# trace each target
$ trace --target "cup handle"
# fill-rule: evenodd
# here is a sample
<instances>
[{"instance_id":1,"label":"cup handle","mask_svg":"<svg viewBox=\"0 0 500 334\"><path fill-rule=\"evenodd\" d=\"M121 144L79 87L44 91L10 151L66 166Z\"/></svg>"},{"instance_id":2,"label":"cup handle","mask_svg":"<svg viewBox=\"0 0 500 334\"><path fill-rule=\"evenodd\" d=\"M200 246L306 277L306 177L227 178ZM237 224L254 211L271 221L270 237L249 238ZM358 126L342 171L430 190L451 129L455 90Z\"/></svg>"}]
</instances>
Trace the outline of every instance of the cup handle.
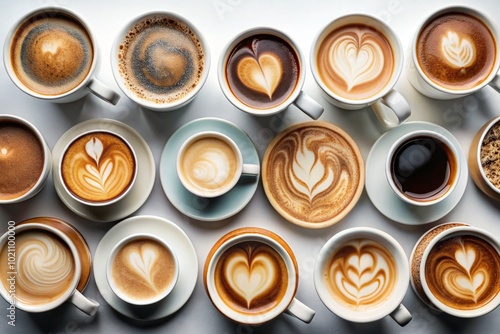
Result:
<instances>
[{"instance_id":1,"label":"cup handle","mask_svg":"<svg viewBox=\"0 0 500 334\"><path fill-rule=\"evenodd\" d=\"M500 93L500 74L497 74L489 84L490 86L498 92Z\"/></svg>"},{"instance_id":2,"label":"cup handle","mask_svg":"<svg viewBox=\"0 0 500 334\"><path fill-rule=\"evenodd\" d=\"M260 173L260 167L259 165L251 164L243 164L242 170L242 174L249 175L259 175Z\"/></svg>"},{"instance_id":3,"label":"cup handle","mask_svg":"<svg viewBox=\"0 0 500 334\"><path fill-rule=\"evenodd\" d=\"M310 323L315 315L315 311L310 308L295 298L294 298L285 312L287 314L293 316L306 323Z\"/></svg>"},{"instance_id":4,"label":"cup handle","mask_svg":"<svg viewBox=\"0 0 500 334\"><path fill-rule=\"evenodd\" d=\"M324 109L319 103L314 100L308 95L302 91L301 91L298 97L297 98L293 103L294 104L302 111L310 117L315 120L319 118L322 114L324 110Z\"/></svg>"},{"instance_id":5,"label":"cup handle","mask_svg":"<svg viewBox=\"0 0 500 334\"><path fill-rule=\"evenodd\" d=\"M401 304L389 315L402 327L406 325L412 320L412 316L408 310Z\"/></svg>"},{"instance_id":6,"label":"cup handle","mask_svg":"<svg viewBox=\"0 0 500 334\"><path fill-rule=\"evenodd\" d=\"M109 88L101 82L95 78L90 81L90 82L88 86L89 89L93 94L107 102L113 104L111 105L116 105L120 99L120 95L114 91Z\"/></svg>"},{"instance_id":7,"label":"cup handle","mask_svg":"<svg viewBox=\"0 0 500 334\"><path fill-rule=\"evenodd\" d=\"M376 101L371 105L378 119L382 124L385 128L389 128L397 126L403 123L408 119L411 114L411 110L409 105L405 98L398 92L394 90L392 90L382 98ZM387 112L388 109L393 112Z\"/></svg>"},{"instance_id":8,"label":"cup handle","mask_svg":"<svg viewBox=\"0 0 500 334\"><path fill-rule=\"evenodd\" d=\"M100 305L97 301L88 298L84 296L77 290L75 290L74 294L70 297L70 302L74 305L79 309L88 315L93 316L97 311Z\"/></svg>"}]
</instances>

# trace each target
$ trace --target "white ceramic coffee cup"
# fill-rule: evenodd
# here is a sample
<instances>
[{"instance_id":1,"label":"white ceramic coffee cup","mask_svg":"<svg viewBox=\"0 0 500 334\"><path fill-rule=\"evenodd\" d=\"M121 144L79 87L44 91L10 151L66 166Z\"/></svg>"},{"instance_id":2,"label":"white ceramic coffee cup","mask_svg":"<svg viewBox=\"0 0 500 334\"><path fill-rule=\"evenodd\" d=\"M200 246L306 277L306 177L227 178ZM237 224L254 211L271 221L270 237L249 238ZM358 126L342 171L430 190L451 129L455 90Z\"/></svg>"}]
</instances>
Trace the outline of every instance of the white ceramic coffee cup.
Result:
<instances>
[{"instance_id":1,"label":"white ceramic coffee cup","mask_svg":"<svg viewBox=\"0 0 500 334\"><path fill-rule=\"evenodd\" d=\"M16 198L3 200L0 199L0 204L8 204L21 202L30 198L37 194L41 190L45 184L46 180L50 173L52 167L52 163L51 152L44 138L40 132L33 124L22 118L14 115L0 114L0 123L5 122L14 122L19 123L29 128L35 135L39 141L41 145L43 150L44 160L44 165L41 173L36 184L28 191L22 195ZM0 149L2 148L0 143Z\"/></svg>"},{"instance_id":2,"label":"white ceramic coffee cup","mask_svg":"<svg viewBox=\"0 0 500 334\"><path fill-rule=\"evenodd\" d=\"M318 254L314 269L314 278L315 288L321 300L330 311L347 320L360 323L376 321L389 315L399 324L404 327L413 317L402 304L404 298L409 285L409 267L406 255L400 244L391 236L385 232L374 228L366 227L356 227L344 230L336 234L326 242ZM329 264L334 253L347 242L357 239L368 239L384 246L393 257L397 268L397 280L391 293L386 300L373 308L356 311L345 306L336 300L325 283L325 267Z\"/></svg>"},{"instance_id":3,"label":"white ceramic coffee cup","mask_svg":"<svg viewBox=\"0 0 500 334\"><path fill-rule=\"evenodd\" d=\"M333 105L343 109L352 110L356 110L371 106L381 124L385 127L391 127L399 125L407 120L411 113L410 107L405 99L400 93L393 89L401 74L404 62L404 55L400 41L393 29L386 24L380 19L370 15L362 14L348 14L332 21L325 26L317 35L314 39L312 44L310 56L311 68L314 78L324 94L327 100ZM351 99L343 97L327 86L321 77L318 67L317 58L318 52L321 45L325 38L333 31L339 28L351 24L357 24L374 28L385 36L392 48L394 60L394 68L390 79L386 86L376 94L370 97L363 99Z\"/></svg>"},{"instance_id":4,"label":"white ceramic coffee cup","mask_svg":"<svg viewBox=\"0 0 500 334\"><path fill-rule=\"evenodd\" d=\"M206 82L209 72L211 62L209 46L206 40L203 36L200 30L184 17L172 12L162 11L149 12L136 17L127 23L117 34L111 48L111 64L113 75L117 84L126 96L139 105L145 108L156 111L170 111L178 109L186 105L192 101L200 91ZM194 89L184 96L173 102L156 103L138 96L131 90L127 86L124 79L120 73L118 58L120 45L125 37L136 24L150 17L158 17L158 16L178 21L187 25L192 32L194 33L201 43L203 50L204 67L199 81Z\"/></svg>"},{"instance_id":5,"label":"white ceramic coffee cup","mask_svg":"<svg viewBox=\"0 0 500 334\"><path fill-rule=\"evenodd\" d=\"M116 105L120 97L118 94L101 82L95 77L98 69L100 56L99 49L95 37L90 29L88 24L77 13L65 8L52 6L37 9L28 13L16 21L7 34L4 46L3 59L6 71L13 82L17 87L27 94L40 99L57 103L65 103L77 100L85 96L90 92L103 100L112 104ZM52 95L47 95L41 94L32 90L23 84L18 78L12 67L10 52L12 40L16 32L23 23L30 18L39 15L47 15L48 18L55 13L62 13L71 17L80 22L87 32L91 40L93 50L93 54L91 67L86 77L80 84L69 91L62 94Z\"/></svg>"},{"instance_id":6,"label":"white ceramic coffee cup","mask_svg":"<svg viewBox=\"0 0 500 334\"><path fill-rule=\"evenodd\" d=\"M74 273L67 290L58 298L54 299L47 303L41 304L27 304L15 298L15 292L11 295L4 285L4 282L0 283L0 293L4 299L17 308L27 312L36 313L48 311L58 307L66 301L70 302L85 313L89 315L93 315L98 311L99 303L84 296L77 290L77 286L80 280L81 272L81 261L76 246L66 234L57 228L41 223L31 222L16 227L12 230L7 231L0 239L0 251L7 244L15 248L15 235L19 234L25 231L40 230L53 234L59 238L68 246L71 251L74 264ZM15 264L15 272L21 265L17 262ZM20 259L16 257L16 261ZM14 275L18 275L17 271Z\"/></svg>"},{"instance_id":7,"label":"white ceramic coffee cup","mask_svg":"<svg viewBox=\"0 0 500 334\"><path fill-rule=\"evenodd\" d=\"M106 278L109 285L114 294L122 300L130 304L142 306L156 303L166 298L172 291L175 287L177 283L179 275L179 263L176 254L166 241L152 234L146 233L138 233L126 237L119 241L113 248L110 253L106 263ZM174 267L174 271L172 280L168 286L163 291L152 298L146 299L135 299L120 290L117 286L113 278L112 271L113 262L118 252L123 247L130 242L142 239L148 239L157 242L167 250L172 256L175 264Z\"/></svg>"},{"instance_id":8,"label":"white ceramic coffee cup","mask_svg":"<svg viewBox=\"0 0 500 334\"><path fill-rule=\"evenodd\" d=\"M401 137L390 147L385 164L385 170L386 178L391 188L400 199L410 204L417 206L430 206L438 203L447 198L453 191L460 180L460 169L461 167L459 161L460 148L455 146L447 137L437 132L426 130L415 130ZM399 190L394 180L394 177L391 166L393 158L399 148L407 141L413 138L417 138L419 137L430 137L436 139L445 145L454 158L454 175L450 176L452 179L451 183L445 193L441 194L440 196L433 199L417 201L407 196ZM415 162L418 162L421 156L416 154L410 158L415 158ZM411 165L412 161L407 161L406 163Z\"/></svg>"},{"instance_id":9,"label":"white ceramic coffee cup","mask_svg":"<svg viewBox=\"0 0 500 334\"><path fill-rule=\"evenodd\" d=\"M92 130L79 134L72 139L68 143L62 152L61 157L59 160L58 171L59 177L59 181L62 186L62 190L67 194L74 200L84 205L91 207L99 207L108 206L118 202L124 198L130 191L133 187L135 183L137 176L139 166L138 163L137 156L133 148L127 140L122 136L112 131L108 130ZM118 196L106 201L92 201L86 200L77 196L69 189L64 180L63 175L62 168L63 158L66 153L68 149L75 141L84 136L95 132L96 133L108 133L119 138L122 142L128 146L133 155L135 168L134 170L134 174L130 183L126 189Z\"/></svg>"},{"instance_id":10,"label":"white ceramic coffee cup","mask_svg":"<svg viewBox=\"0 0 500 334\"><path fill-rule=\"evenodd\" d=\"M187 190L196 195L201 197L210 198L220 196L230 191L237 183L242 175L259 175L260 171L260 166L256 164L244 164L243 157L241 151L235 142L229 137L219 132L213 131L203 131L189 137L181 146L178 152L176 163L177 174L181 182ZM237 159L236 164L236 171L232 179L228 181L226 185L217 189L204 189L194 186L182 172L182 159L183 155L192 143L203 138L212 138L210 137L220 139L229 145L235 154Z\"/></svg>"},{"instance_id":11,"label":"white ceramic coffee cup","mask_svg":"<svg viewBox=\"0 0 500 334\"><path fill-rule=\"evenodd\" d=\"M223 49L218 64L218 78L221 89L226 97L234 106L243 111L256 116L268 116L276 114L283 111L293 104L310 117L317 120L322 114L325 109L302 90L305 80L306 67L304 58L298 47L288 35L276 29L267 27L256 27L244 31L235 36ZM289 44L294 51L297 57L299 69L299 74L295 88L288 98L275 107L264 109L254 108L243 103L233 95L226 79L226 65L229 57L233 49L243 40L250 37L263 34L272 35L279 37Z\"/></svg>"},{"instance_id":12,"label":"white ceramic coffee cup","mask_svg":"<svg viewBox=\"0 0 500 334\"><path fill-rule=\"evenodd\" d=\"M417 43L421 32L426 25L438 16L451 12L458 12L468 14L481 20L489 29L492 34L497 46L500 41L500 32L496 24L487 15L469 7L461 6L450 6L438 10L423 20L416 32L413 38L411 46L411 56L409 64L407 68L407 78L415 89L421 93L431 98L445 100L458 98L466 96L476 92L487 85L489 85L500 93L500 76L498 72L500 68L500 55L496 51L496 57L492 71L484 81L472 88L461 90L451 90L441 86L430 79L423 71L419 64L417 57Z\"/></svg>"},{"instance_id":13,"label":"white ceramic coffee cup","mask_svg":"<svg viewBox=\"0 0 500 334\"><path fill-rule=\"evenodd\" d=\"M297 318L306 323L310 323L315 315L315 311L311 309L295 298L298 286L299 272L295 256L286 242L273 232L261 228L253 227L241 228L231 231L219 239L212 248L207 257L205 264L203 278L206 292L213 304L222 314L236 322L249 325L258 325L272 320L280 315L284 312ZM254 241L261 242L273 248L281 257L286 265L288 273L288 284L287 289L283 297L276 306L266 312L257 312L253 314L245 314L234 311L223 301L218 292L215 283L215 270L218 262L224 252L232 246L240 243Z\"/></svg>"},{"instance_id":14,"label":"white ceramic coffee cup","mask_svg":"<svg viewBox=\"0 0 500 334\"><path fill-rule=\"evenodd\" d=\"M486 241L498 252L500 258L500 243L498 239L490 233L484 230L470 226L456 226L445 230L437 234L427 245L422 255L420 265L420 279L423 290L425 294L434 306L440 310L451 315L462 318L468 318L477 317L488 313L494 310L500 303L500 292L491 300L487 304L480 308L469 310L460 310L449 306L440 301L431 291L427 282L425 272L426 263L429 255L434 246L439 242L448 238L462 236L474 236Z\"/></svg>"}]
</instances>

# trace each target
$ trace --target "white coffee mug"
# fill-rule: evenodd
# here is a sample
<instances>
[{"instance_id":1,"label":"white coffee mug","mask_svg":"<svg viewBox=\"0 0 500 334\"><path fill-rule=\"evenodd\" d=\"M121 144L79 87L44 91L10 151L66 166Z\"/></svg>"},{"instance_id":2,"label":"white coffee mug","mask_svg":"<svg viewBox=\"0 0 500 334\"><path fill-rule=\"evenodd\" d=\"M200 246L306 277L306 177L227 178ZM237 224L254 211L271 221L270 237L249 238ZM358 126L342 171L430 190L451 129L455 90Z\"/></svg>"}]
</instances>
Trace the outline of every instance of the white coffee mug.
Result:
<instances>
[{"instance_id":1,"label":"white coffee mug","mask_svg":"<svg viewBox=\"0 0 500 334\"><path fill-rule=\"evenodd\" d=\"M376 17L364 14L349 14L338 18L327 24L317 35L314 39L312 44L310 56L311 68L314 78L327 100L333 105L343 109L352 110L356 110L371 106L377 117L384 127L391 127L399 125L407 120L411 113L410 107L405 99L400 93L393 89L399 78L403 68L404 56L400 41L392 28ZM386 85L374 95L361 99L343 97L325 83L319 71L318 54L320 48L324 40L334 31L347 25L353 24L371 28L382 34L388 41L392 50L394 62L394 68ZM363 46L353 46L354 47L360 48ZM347 46L348 50L352 46Z\"/></svg>"},{"instance_id":2,"label":"white coffee mug","mask_svg":"<svg viewBox=\"0 0 500 334\"><path fill-rule=\"evenodd\" d=\"M13 267L8 269L14 272L12 274L15 278L8 290L4 285L5 282L0 283L0 293L4 299L18 308L27 312L36 313L48 311L58 307L66 301L69 301L85 313L89 315L94 315L97 311L100 304L95 301L87 298L80 293L77 289L81 274L81 261L76 246L66 234L60 230L46 224L33 222L21 225L16 227L12 230L7 231L0 239L0 251L6 247L10 257L12 251L14 260ZM35 304L33 303L25 303L16 298L16 286L15 282L22 278L18 277L26 270L23 266L22 260L26 257L29 259L30 255L23 255L20 251L16 249L16 236L23 232L40 230L54 235L67 245L71 252L72 259L74 264L74 272L68 287L60 296L46 303ZM34 266L38 265L44 268L37 268L42 271L51 269L54 264L50 264L54 259L54 254L43 250L33 250L37 253L36 262L29 265ZM43 285L38 288L44 289ZM36 273L31 274L36 276Z\"/></svg>"},{"instance_id":3,"label":"white coffee mug","mask_svg":"<svg viewBox=\"0 0 500 334\"><path fill-rule=\"evenodd\" d=\"M267 27L257 27L243 31L236 36L224 47L218 62L218 79L221 89L226 97L234 106L243 111L256 116L268 116L276 114L283 111L293 104L310 117L317 120L322 114L324 109L320 104L315 101L302 90L305 80L306 67L304 58L298 47L288 35L276 29ZM298 65L298 75L294 88L287 98L278 104L268 108L260 108L246 104L239 100L233 93L227 81L227 76L226 71L228 60L232 52L239 43L248 38L254 37L258 38L261 35L271 35L283 40L294 51ZM262 76L266 76L263 71ZM274 62L280 62L275 59ZM261 60L254 60L256 62Z\"/></svg>"},{"instance_id":4,"label":"white coffee mug","mask_svg":"<svg viewBox=\"0 0 500 334\"><path fill-rule=\"evenodd\" d=\"M154 304L166 298L174 289L177 283L179 275L179 265L177 257L173 249L163 239L148 233L137 233L124 238L115 245L109 255L106 264L106 277L109 285L114 294L122 300L132 305L137 305L141 306ZM137 240L141 240L144 239L151 240L156 242L166 249L172 256L174 264L173 269L172 279L162 292L151 298L134 298L122 291L117 285L114 278L112 269L115 258L118 252L129 243ZM144 270L143 275L150 274L145 271L152 268L147 267L155 264L153 258L148 258L148 254L142 253L136 255L134 264L137 265L139 261L144 261L139 263L140 267L139 270Z\"/></svg>"},{"instance_id":5,"label":"white coffee mug","mask_svg":"<svg viewBox=\"0 0 500 334\"><path fill-rule=\"evenodd\" d=\"M500 68L500 56L497 51L495 60L491 72L485 80L473 87L466 89L453 89L446 88L431 80L424 72L418 60L417 53L417 45L420 34L427 24L436 18L444 14L454 12L467 14L477 18L489 29L497 46L500 41L500 33L498 28L494 21L490 19L487 15L469 7L461 6L450 6L438 10L422 21L413 38L411 46L411 58L407 70L407 75L408 79L414 88L422 94L431 98L445 100L460 98L474 93L488 85L500 92L500 76L498 72Z\"/></svg>"},{"instance_id":6,"label":"white coffee mug","mask_svg":"<svg viewBox=\"0 0 500 334\"><path fill-rule=\"evenodd\" d=\"M107 102L116 105L120 97L116 92L106 86L95 77L99 64L100 55L98 46L95 37L90 29L88 24L76 13L68 9L55 6L45 7L34 10L26 14L16 21L7 34L4 46L3 59L6 71L13 82L17 87L27 94L40 99L57 103L65 103L74 101L79 99L91 92L98 97ZM59 13L72 18L81 24L86 31L91 41L93 52L91 66L85 78L75 87L61 94L50 95L42 94L33 90L28 87L19 79L12 66L11 49L12 42L16 33L24 23L32 18L39 16L45 16L49 18Z\"/></svg>"},{"instance_id":7,"label":"white coffee mug","mask_svg":"<svg viewBox=\"0 0 500 334\"><path fill-rule=\"evenodd\" d=\"M425 294L433 305L438 309L448 314L462 318L469 318L481 316L493 311L500 303L500 291L482 306L480 307L468 309L460 309L446 304L434 295L430 287L426 277L426 265L430 254L434 247L440 242L455 237L471 236L476 237L485 241L497 252L497 269L489 268L494 271L494 275L498 276L498 266L500 263L500 243L498 239L490 233L484 230L470 226L456 226L445 230L437 234L427 245L421 257L420 268L419 272L421 285ZM465 284L465 287L460 287L460 293L465 294L467 298L473 298L474 293L477 293L476 289L480 290L484 293L485 289L481 287L482 282L480 279L486 280L485 274L489 273L481 270L476 261L482 261L480 256L478 256L468 248L461 244L458 251L454 254L454 257L446 256L441 259L437 265L442 266L451 263L454 258L453 269L443 269L450 274L442 274L437 278L442 279L448 278L455 280L449 285L454 287L461 282L471 281ZM458 275L464 275L463 281L459 281ZM497 280L492 283L498 285Z\"/></svg>"},{"instance_id":8,"label":"white coffee mug","mask_svg":"<svg viewBox=\"0 0 500 334\"><path fill-rule=\"evenodd\" d=\"M319 252L314 269L314 281L316 290L321 300L330 311L343 318L352 322L358 322L362 323L375 321L390 315L399 325L404 326L411 321L412 316L402 304L403 299L409 286L409 267L406 255L402 247L392 236L378 229L367 227L356 227L341 231L328 240ZM371 299L381 298L382 300L371 306L367 304L358 306L358 311L351 305L340 301L341 293L334 293L329 286L331 282L328 273L335 253L344 247L349 247L354 250L349 257L342 255L341 260L350 268L342 268L346 271L339 271L335 276L335 280L340 280L351 287L348 297L353 299L354 291L358 291L357 299L349 301L353 303ZM364 289L369 293L363 294L361 287L355 283L361 281L367 286L371 278L378 289ZM379 267L375 270L366 270L370 264L365 259L377 257ZM379 277L368 277L385 269L387 275L379 275ZM349 280L357 274L360 281L353 281L350 286ZM348 271L350 276L341 276ZM393 261L383 260L392 257ZM376 252L376 248L385 250ZM394 267L390 265L390 261L394 263ZM361 266L356 268L357 262ZM391 281L383 281L391 278Z\"/></svg>"},{"instance_id":9,"label":"white coffee mug","mask_svg":"<svg viewBox=\"0 0 500 334\"><path fill-rule=\"evenodd\" d=\"M242 175L250 175L257 176L260 172L260 166L255 164L248 164L244 163L241 151L235 142L229 137L219 132L213 131L203 131L189 137L181 146L178 152L176 164L177 174L181 182L187 190L196 195L201 197L210 198L220 196L230 191L237 183ZM234 155L236 159L235 164L235 170L232 177L227 179L228 172L225 168L229 163L224 155L219 154L211 148L204 151L202 155L196 157L200 159L188 166L193 168L193 173L196 173L200 183L205 181L215 188L205 188L192 182L191 178L187 176L183 170L183 157L193 143L206 138L212 138L220 140L226 144Z\"/></svg>"}]
</instances>

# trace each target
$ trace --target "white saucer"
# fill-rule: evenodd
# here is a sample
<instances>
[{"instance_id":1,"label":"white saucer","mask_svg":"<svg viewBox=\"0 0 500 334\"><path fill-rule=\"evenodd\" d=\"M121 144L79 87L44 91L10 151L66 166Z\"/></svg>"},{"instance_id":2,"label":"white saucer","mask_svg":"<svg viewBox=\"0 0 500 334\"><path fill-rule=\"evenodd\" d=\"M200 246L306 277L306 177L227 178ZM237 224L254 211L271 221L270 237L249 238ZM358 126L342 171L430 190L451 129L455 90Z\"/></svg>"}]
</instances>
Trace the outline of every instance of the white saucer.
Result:
<instances>
[{"instance_id":1,"label":"white saucer","mask_svg":"<svg viewBox=\"0 0 500 334\"><path fill-rule=\"evenodd\" d=\"M436 221L444 216L452 210L458 203L464 194L468 180L468 171L467 160L457 139L447 130L440 126L426 122L409 122L393 129L382 135L374 144L371 149L366 162L366 181L365 185L367 193L374 206L383 214L387 217L395 221L403 224L414 225L424 224ZM389 149L397 139L414 130L429 130L434 131L443 135L447 138L458 148L459 154L459 158L460 172L458 184L454 190L447 198L432 206L420 207L412 205L401 200L394 192L387 181L385 173L385 167L386 159Z\"/></svg>"},{"instance_id":2,"label":"white saucer","mask_svg":"<svg viewBox=\"0 0 500 334\"><path fill-rule=\"evenodd\" d=\"M161 319L176 312L187 302L195 288L198 275L198 262L195 249L190 239L180 227L166 219L153 216L136 216L124 220L113 227L103 236L97 247L94 255L93 272L97 287L106 302L118 312L132 319L148 321ZM167 242L176 253L179 263L179 276L177 284L169 295L161 301L149 306L136 306L125 303L114 294L108 284L106 277L106 264L108 256L113 247L122 239L132 234L146 231L153 234Z\"/></svg>"},{"instance_id":3,"label":"white saucer","mask_svg":"<svg viewBox=\"0 0 500 334\"><path fill-rule=\"evenodd\" d=\"M107 119L93 119L78 124L73 127L63 134L54 147L52 152L53 160L53 177L55 189L59 197L68 208L80 216L94 221L105 222L120 220L132 214L142 206L149 196L154 184L156 169L153 155L148 145L141 135L132 128L127 125L115 120ZM64 149L71 140L80 134L91 130L110 130L124 137L130 144L133 148L137 156L138 166L137 178L135 183L130 191L123 199L118 202L108 206L91 208L76 201L64 191L61 183L59 169L59 163Z\"/></svg>"}]
</instances>

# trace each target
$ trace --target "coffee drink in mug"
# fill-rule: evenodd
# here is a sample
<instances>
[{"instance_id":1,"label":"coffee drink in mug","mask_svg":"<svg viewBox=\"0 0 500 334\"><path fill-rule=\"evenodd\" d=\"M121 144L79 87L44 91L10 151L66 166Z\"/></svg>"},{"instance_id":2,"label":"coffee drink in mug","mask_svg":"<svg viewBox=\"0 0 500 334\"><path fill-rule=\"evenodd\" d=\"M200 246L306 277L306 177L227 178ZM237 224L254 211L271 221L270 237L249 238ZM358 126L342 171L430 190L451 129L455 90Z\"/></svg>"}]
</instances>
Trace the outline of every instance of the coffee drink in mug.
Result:
<instances>
[{"instance_id":1,"label":"coffee drink in mug","mask_svg":"<svg viewBox=\"0 0 500 334\"><path fill-rule=\"evenodd\" d=\"M42 136L36 128L30 123L18 117L10 115L0 115L0 203L12 203L26 199L37 193L43 185L50 171L51 161L51 157L50 152Z\"/></svg>"},{"instance_id":2,"label":"coffee drink in mug","mask_svg":"<svg viewBox=\"0 0 500 334\"><path fill-rule=\"evenodd\" d=\"M113 48L112 61L115 78L126 94L137 102L150 108L159 110L179 107L192 98L201 87L206 79L209 66L209 52L199 32L186 20L172 13L165 13L160 12L143 15L130 24L117 37Z\"/></svg>"},{"instance_id":3,"label":"coffee drink in mug","mask_svg":"<svg viewBox=\"0 0 500 334\"><path fill-rule=\"evenodd\" d=\"M71 196L78 200L91 205L108 204L122 198L133 185L137 172L137 165L135 153L125 139L114 133L101 130L96 130L85 133L71 141L64 151L60 164L60 173L63 185Z\"/></svg>"},{"instance_id":4,"label":"coffee drink in mug","mask_svg":"<svg viewBox=\"0 0 500 334\"><path fill-rule=\"evenodd\" d=\"M130 303L140 305L150 304L158 301L166 296L174 287L178 277L178 266L176 257L172 250L162 240L150 235L137 235L125 239L119 243L111 253L109 260L107 272L108 281L115 293L124 300Z\"/></svg>"}]
</instances>

